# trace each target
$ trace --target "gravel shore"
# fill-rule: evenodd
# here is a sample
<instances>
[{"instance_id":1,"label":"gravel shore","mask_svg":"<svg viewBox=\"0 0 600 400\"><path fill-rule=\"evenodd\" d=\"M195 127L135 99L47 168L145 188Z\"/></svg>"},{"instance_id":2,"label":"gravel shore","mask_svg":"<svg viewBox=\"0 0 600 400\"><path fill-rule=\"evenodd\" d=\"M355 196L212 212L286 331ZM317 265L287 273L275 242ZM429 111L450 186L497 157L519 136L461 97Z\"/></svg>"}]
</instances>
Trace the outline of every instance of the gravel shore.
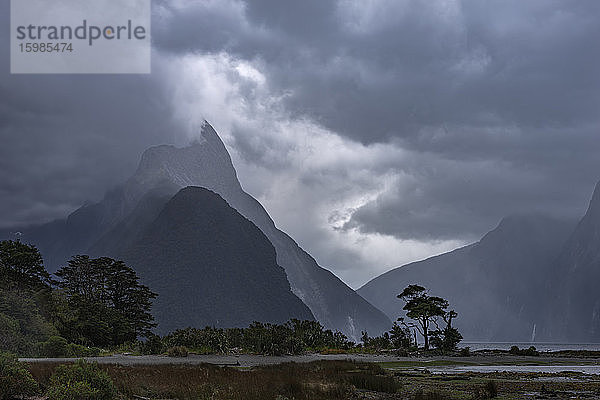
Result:
<instances>
[{"instance_id":1,"label":"gravel shore","mask_svg":"<svg viewBox=\"0 0 600 400\"><path fill-rule=\"evenodd\" d=\"M600 365L600 359L596 358L556 357L546 355L537 357L533 357L506 355L476 355L468 357L401 357L384 354L345 354L333 355L311 354L291 356L269 356L244 354L238 355L191 355L179 358L155 355L138 356L118 354L113 356L95 357L89 357L84 359L102 364L115 364L128 366L137 365L152 365L179 364L196 365L205 363L219 365L226 365L244 367L251 367L265 365L274 365L289 362L308 362L320 360L351 360L363 362L388 363L399 363L409 365L414 364L425 368L428 364L438 367L441 363L449 365L574 365ZM20 361L31 363L58 362L71 362L77 360L74 358L21 358Z\"/></svg>"}]
</instances>

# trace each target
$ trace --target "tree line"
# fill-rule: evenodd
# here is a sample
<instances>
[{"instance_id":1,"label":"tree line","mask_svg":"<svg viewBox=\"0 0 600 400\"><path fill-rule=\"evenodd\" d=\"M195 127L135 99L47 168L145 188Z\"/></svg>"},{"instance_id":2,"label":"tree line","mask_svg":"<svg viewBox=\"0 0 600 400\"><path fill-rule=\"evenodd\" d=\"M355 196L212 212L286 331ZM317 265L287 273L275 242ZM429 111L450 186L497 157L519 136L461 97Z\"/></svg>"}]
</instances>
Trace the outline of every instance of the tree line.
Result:
<instances>
[{"instance_id":1,"label":"tree line","mask_svg":"<svg viewBox=\"0 0 600 400\"><path fill-rule=\"evenodd\" d=\"M42 256L35 246L9 240L0 242L0 319L0 349L20 354L32 354L51 338L59 337L72 344L89 347L94 346L105 347L116 346L148 335L156 325L150 312L152 301L157 295L140 283L135 271L122 262L105 257L94 259L87 256L75 256L56 273L57 281L44 268Z\"/></svg>"},{"instance_id":2,"label":"tree line","mask_svg":"<svg viewBox=\"0 0 600 400\"><path fill-rule=\"evenodd\" d=\"M0 349L21 355L40 356L79 356L96 355L103 349L126 348L144 354L160 354L176 347L184 348L201 353L227 353L233 351L278 355L283 354L298 354L308 351L350 351L417 350L417 332L424 338L424 350L432 348L445 351L455 350L462 337L451 324L457 314L444 299L429 295L426 289L417 285L409 285L398 297L404 301L404 310L408 319L399 318L387 333L371 338L367 332L362 332L361 343L355 344L340 332L326 329L318 322L293 320L280 324L255 322L246 328L216 328L212 327L180 329L162 337L151 333L156 324L151 313L152 301L158 296L141 283L135 271L123 262L106 257L94 258L84 255L76 255L52 277L44 268L42 256L36 247L16 241L0 241Z\"/></svg>"}]
</instances>

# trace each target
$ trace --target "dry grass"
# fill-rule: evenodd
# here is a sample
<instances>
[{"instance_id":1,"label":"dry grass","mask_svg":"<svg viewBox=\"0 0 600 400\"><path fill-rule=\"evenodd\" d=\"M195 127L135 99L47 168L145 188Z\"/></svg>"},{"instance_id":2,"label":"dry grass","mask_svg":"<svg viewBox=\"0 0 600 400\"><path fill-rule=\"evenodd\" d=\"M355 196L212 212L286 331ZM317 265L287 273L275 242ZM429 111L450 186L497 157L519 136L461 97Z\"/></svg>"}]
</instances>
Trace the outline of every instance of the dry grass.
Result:
<instances>
[{"instance_id":1,"label":"dry grass","mask_svg":"<svg viewBox=\"0 0 600 400\"><path fill-rule=\"evenodd\" d=\"M102 366L112 378L119 392L127 398L138 396L155 399L228 399L233 400L300 399L354 399L358 389L394 393L400 388L398 383L378 366L347 361L318 361L310 363L288 363L245 370L209 365L188 366L182 365L130 366L106 365ZM50 377L57 364L40 363L29 365L32 374L42 387L47 386Z\"/></svg>"}]
</instances>

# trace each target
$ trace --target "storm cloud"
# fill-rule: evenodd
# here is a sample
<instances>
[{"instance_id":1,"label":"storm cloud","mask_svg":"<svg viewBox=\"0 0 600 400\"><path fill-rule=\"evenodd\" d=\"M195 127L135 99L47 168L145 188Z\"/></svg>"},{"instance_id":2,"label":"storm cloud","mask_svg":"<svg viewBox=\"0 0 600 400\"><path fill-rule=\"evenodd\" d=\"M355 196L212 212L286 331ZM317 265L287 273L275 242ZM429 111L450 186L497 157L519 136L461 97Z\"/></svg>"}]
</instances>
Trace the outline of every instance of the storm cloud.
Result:
<instances>
[{"instance_id":1,"label":"storm cloud","mask_svg":"<svg viewBox=\"0 0 600 400\"><path fill-rule=\"evenodd\" d=\"M0 74L0 227L28 224L64 216L87 200L94 201L133 172L142 149L160 143L184 144L192 139L203 118L212 122L231 152L243 186L264 204L278 225L293 236L311 254L354 287L392 267L476 240L507 214L537 212L574 217L582 214L594 185L600 178L600 52L596 51L600 29L600 4L596 1L451 1L371 0L305 1L257 0L153 1L153 73L148 76L22 76L9 74L8 43L8 1L2 0L0 47L4 54Z\"/></svg>"}]
</instances>

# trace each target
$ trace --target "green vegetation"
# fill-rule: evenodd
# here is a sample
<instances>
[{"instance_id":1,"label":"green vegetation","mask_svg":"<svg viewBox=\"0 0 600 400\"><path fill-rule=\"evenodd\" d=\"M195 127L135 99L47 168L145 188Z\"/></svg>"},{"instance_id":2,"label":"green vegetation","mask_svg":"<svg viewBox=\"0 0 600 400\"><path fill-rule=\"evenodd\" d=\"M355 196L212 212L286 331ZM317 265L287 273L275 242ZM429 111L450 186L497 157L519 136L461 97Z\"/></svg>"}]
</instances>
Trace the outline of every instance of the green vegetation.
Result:
<instances>
[{"instance_id":1,"label":"green vegetation","mask_svg":"<svg viewBox=\"0 0 600 400\"><path fill-rule=\"evenodd\" d=\"M505 399L558 398L597 398L600 393L600 378L596 376L571 373L546 374L542 373L519 373L513 372L432 374L426 371L416 371L411 367L401 370L390 370L375 364L341 361L318 361L307 363L285 363L277 365L247 368L223 367L205 364L197 365L147 365L129 366L115 365L36 363L26 366L37 383L37 394L45 393L65 397L49 397L64 399L79 399L78 395L85 392L85 398L154 399L200 399L223 400L344 399L350 400L367 399L378 400L401 399L467 399L471 400L497 398ZM80 392L74 393L73 387L79 388Z\"/></svg>"},{"instance_id":2,"label":"green vegetation","mask_svg":"<svg viewBox=\"0 0 600 400\"><path fill-rule=\"evenodd\" d=\"M580 398L598 398L600 383L598 376L584 376L565 373L553 374L504 372L482 373L464 373L439 375L423 372L395 372L395 377L403 389L399 398L412 400L461 399L475 400L496 398L501 399L557 399ZM372 399L384 399L387 397L380 396Z\"/></svg>"},{"instance_id":3,"label":"green vegetation","mask_svg":"<svg viewBox=\"0 0 600 400\"><path fill-rule=\"evenodd\" d=\"M320 323L315 321L302 321L294 319L283 324L274 324L255 322L247 328L231 328L227 329L207 327L203 329L189 328L177 330L162 338L155 335L149 337L140 347L141 351L145 354L155 354L160 353L167 349L178 347L184 347L196 353L205 354L211 353L224 354L234 351L270 355L299 354L309 351L320 351L332 349L347 350L355 346L342 333L324 329Z\"/></svg>"},{"instance_id":4,"label":"green vegetation","mask_svg":"<svg viewBox=\"0 0 600 400\"><path fill-rule=\"evenodd\" d=\"M41 255L35 246L23 244L19 241L6 240L8 241L0 241L0 274L3 278L2 284L4 289L31 289L31 290L48 288L52 282L49 275L43 265L43 260Z\"/></svg>"},{"instance_id":5,"label":"green vegetation","mask_svg":"<svg viewBox=\"0 0 600 400\"><path fill-rule=\"evenodd\" d=\"M106 258L91 259L86 256L76 256L57 273L59 281L53 280L44 268L42 257L36 247L11 240L0 242L0 341L0 351L6 351L25 356L62 357L78 357L99 355L101 351L97 346L116 348L127 342L136 342L140 336L150 335L149 330L155 326L150 310L152 299L157 296L146 287L140 284L134 271L122 262Z\"/></svg>"},{"instance_id":6,"label":"green vegetation","mask_svg":"<svg viewBox=\"0 0 600 400\"><path fill-rule=\"evenodd\" d=\"M395 323L391 330L378 337L370 337L364 331L362 344L358 347L340 332L325 329L319 322L293 319L283 324L254 322L246 328L190 328L177 330L163 337L152 334L151 330L155 325L150 311L155 294L141 284L135 272L122 262L105 257L93 259L84 255L75 256L55 274L60 280L52 280L44 268L41 255L35 247L16 241L0 241L0 270L6 278L0 284L0 350L10 351L23 356L58 357L74 357L95 356L107 351L101 349L142 354L168 354L174 356L184 356L187 352L220 354L238 352L273 355L294 355L310 351L328 353L340 353L359 350L369 352L394 349L408 349L413 346L410 329Z\"/></svg>"},{"instance_id":7,"label":"green vegetation","mask_svg":"<svg viewBox=\"0 0 600 400\"><path fill-rule=\"evenodd\" d=\"M36 394L38 391L38 385L24 365L18 362L15 356L7 353L0 353L0 399L11 399L17 396L23 396Z\"/></svg>"},{"instance_id":8,"label":"green vegetation","mask_svg":"<svg viewBox=\"0 0 600 400\"><path fill-rule=\"evenodd\" d=\"M167 355L170 357L187 357L189 353L188 350L185 346L177 346L167 349Z\"/></svg>"},{"instance_id":9,"label":"green vegetation","mask_svg":"<svg viewBox=\"0 0 600 400\"><path fill-rule=\"evenodd\" d=\"M62 280L58 282L59 294L64 297L70 314L60 314L59 331L72 342L98 346L115 346L148 334L155 325L150 310L152 305L151 300L158 296L143 285L139 284L136 273L122 262L105 257L91 260L88 256L74 256L65 267L61 268L56 274Z\"/></svg>"},{"instance_id":10,"label":"green vegetation","mask_svg":"<svg viewBox=\"0 0 600 400\"><path fill-rule=\"evenodd\" d=\"M349 373L347 376L349 383L358 389L363 389L365 390L383 393L396 393L400 390L401 386L392 376L387 375L386 376L382 370L379 374L375 374L371 371L366 372L362 371Z\"/></svg>"},{"instance_id":11,"label":"green vegetation","mask_svg":"<svg viewBox=\"0 0 600 400\"><path fill-rule=\"evenodd\" d=\"M82 360L78 360L75 364L58 366L50 379L50 384L46 393L49 400L109 400L116 397L116 389L110 376L95 363L88 363Z\"/></svg>"},{"instance_id":12,"label":"green vegetation","mask_svg":"<svg viewBox=\"0 0 600 400\"><path fill-rule=\"evenodd\" d=\"M288 363L242 370L205 364L196 366L176 365L144 366L127 366L107 365L98 367L93 364L76 364L67 366L49 363L32 364L30 367L41 388L45 388L50 400L57 399L79 399L84 397L65 397L65 393L73 393L69 388L77 387L90 399L101 399L122 398L126 399L141 398L163 399L260 400L306 399L323 400L329 399L336 400L358 399L363 392L394 394L401 391L402 387L392 374L373 364L344 361L319 361L308 363ZM54 397L55 392L64 397Z\"/></svg>"},{"instance_id":13,"label":"green vegetation","mask_svg":"<svg viewBox=\"0 0 600 400\"><path fill-rule=\"evenodd\" d=\"M35 247L16 241L2 241L0 245L0 270L6 278L0 284L0 349L25 356L58 357L73 357L96 356L108 350L140 354L167 354L180 357L189 351L201 354L239 352L272 355L294 355L312 351L333 354L358 351L373 352L394 350L400 355L416 348L411 329L414 325L394 323L389 332L377 337L371 337L363 331L362 344L356 345L340 332L325 329L319 322L293 319L283 324L254 322L246 328L216 328L212 327L179 329L162 338L150 332L155 325L150 311L153 300L157 295L141 284L135 272L121 261L105 257L93 259L84 255L75 256L55 274L60 280L53 280L44 268L42 256ZM462 337L451 325L455 312L446 310L448 302L440 298L428 296L424 288L411 284L400 297L407 302L405 307L410 317L421 323L421 333L426 336L425 349L429 348L429 336L433 347L444 350L454 350ZM438 316L446 320L446 329L429 332L429 323L437 323Z\"/></svg>"},{"instance_id":14,"label":"green vegetation","mask_svg":"<svg viewBox=\"0 0 600 400\"><path fill-rule=\"evenodd\" d=\"M397 297L405 302L403 309L406 313L407 317L415 322L405 322L403 317L398 319L404 327L416 329L424 339L424 349L429 350L430 344L443 351L452 351L456 350L458 343L462 340L462 336L456 328L452 327L452 321L458 314L453 310L448 311L449 304L448 301L440 297L429 295L426 288L418 285L408 285ZM445 329L440 329L438 322L441 318L446 324ZM433 331L429 330L431 325L435 325L437 329Z\"/></svg>"},{"instance_id":15,"label":"green vegetation","mask_svg":"<svg viewBox=\"0 0 600 400\"><path fill-rule=\"evenodd\" d=\"M530 346L529 348L525 349L521 349L517 346L512 346L509 351L510 354L526 356L537 356L540 354L534 346Z\"/></svg>"},{"instance_id":16,"label":"green vegetation","mask_svg":"<svg viewBox=\"0 0 600 400\"><path fill-rule=\"evenodd\" d=\"M41 357L58 358L67 357L88 357L99 356L101 352L101 349L96 347L89 347L72 343L68 343L66 339L58 336L51 336L47 341L38 343L35 354Z\"/></svg>"},{"instance_id":17,"label":"green vegetation","mask_svg":"<svg viewBox=\"0 0 600 400\"><path fill-rule=\"evenodd\" d=\"M36 343L57 334L56 328L48 321L51 305L51 279L43 267L42 257L36 247L23 244L17 241L0 241L0 248L0 309L0 350L21 354L31 353Z\"/></svg>"},{"instance_id":18,"label":"green vegetation","mask_svg":"<svg viewBox=\"0 0 600 400\"><path fill-rule=\"evenodd\" d=\"M485 395L489 398L493 398L497 397L498 393L498 385L494 380L491 380L487 381L484 387Z\"/></svg>"},{"instance_id":19,"label":"green vegetation","mask_svg":"<svg viewBox=\"0 0 600 400\"><path fill-rule=\"evenodd\" d=\"M395 321L390 332L384 332L380 337L369 337L368 332L362 332L361 340L364 349L367 349L377 351L395 349L395 350L404 349L404 350L416 348L412 340L410 330L408 327L400 326Z\"/></svg>"}]
</instances>

